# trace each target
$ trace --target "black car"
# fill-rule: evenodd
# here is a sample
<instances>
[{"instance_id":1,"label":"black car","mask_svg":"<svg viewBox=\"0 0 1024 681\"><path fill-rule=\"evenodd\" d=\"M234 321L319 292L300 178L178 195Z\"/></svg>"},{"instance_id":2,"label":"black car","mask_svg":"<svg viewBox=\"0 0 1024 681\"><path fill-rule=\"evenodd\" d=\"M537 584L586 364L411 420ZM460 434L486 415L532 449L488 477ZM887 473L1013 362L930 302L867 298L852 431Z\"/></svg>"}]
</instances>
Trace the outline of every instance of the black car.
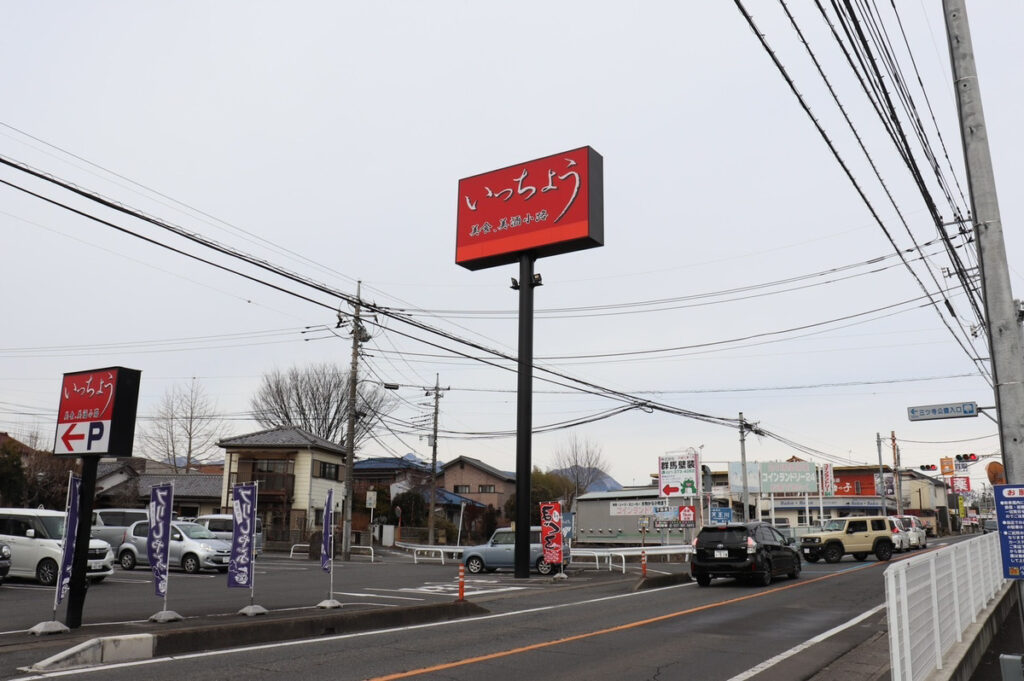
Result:
<instances>
[{"instance_id":1,"label":"black car","mask_svg":"<svg viewBox=\"0 0 1024 681\"><path fill-rule=\"evenodd\" d=\"M0 585L4 581L10 569L11 563L11 550L8 544L0 541Z\"/></svg>"},{"instance_id":2,"label":"black car","mask_svg":"<svg viewBox=\"0 0 1024 681\"><path fill-rule=\"evenodd\" d=\"M801 559L791 540L786 538L770 524L761 522L733 523L703 527L693 542L694 549L691 559L691 574L700 586L708 586L714 577L730 577L750 580L759 585L767 586L778 576L787 575L792 578L798 577L801 570Z\"/></svg>"}]
</instances>

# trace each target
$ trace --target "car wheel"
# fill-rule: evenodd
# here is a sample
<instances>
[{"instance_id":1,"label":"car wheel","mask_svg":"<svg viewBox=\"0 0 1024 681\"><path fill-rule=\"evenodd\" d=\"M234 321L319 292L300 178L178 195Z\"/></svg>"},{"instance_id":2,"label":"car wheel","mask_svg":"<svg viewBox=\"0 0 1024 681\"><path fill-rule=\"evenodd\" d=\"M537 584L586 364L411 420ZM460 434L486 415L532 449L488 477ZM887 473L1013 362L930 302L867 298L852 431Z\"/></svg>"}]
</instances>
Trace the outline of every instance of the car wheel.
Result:
<instances>
[{"instance_id":1,"label":"car wheel","mask_svg":"<svg viewBox=\"0 0 1024 681\"><path fill-rule=\"evenodd\" d=\"M130 550L124 550L119 557L119 563L122 569L127 570L133 570L137 563L135 556Z\"/></svg>"},{"instance_id":2,"label":"car wheel","mask_svg":"<svg viewBox=\"0 0 1024 681\"><path fill-rule=\"evenodd\" d=\"M866 552L858 552L852 554L855 560L860 561L865 561L868 555Z\"/></svg>"},{"instance_id":3,"label":"car wheel","mask_svg":"<svg viewBox=\"0 0 1024 681\"><path fill-rule=\"evenodd\" d=\"M198 557L193 554L186 554L182 560L182 566L185 572L189 574L194 574L200 572L200 563Z\"/></svg>"},{"instance_id":4,"label":"car wheel","mask_svg":"<svg viewBox=\"0 0 1024 681\"><path fill-rule=\"evenodd\" d=\"M477 574L484 570L484 564L481 558L477 556L471 556L466 562L466 567L467 571L473 574Z\"/></svg>"},{"instance_id":5,"label":"car wheel","mask_svg":"<svg viewBox=\"0 0 1024 681\"><path fill-rule=\"evenodd\" d=\"M824 552L824 558L827 563L836 563L840 561L844 552L842 546L836 543L833 543L826 546Z\"/></svg>"},{"instance_id":6,"label":"car wheel","mask_svg":"<svg viewBox=\"0 0 1024 681\"><path fill-rule=\"evenodd\" d=\"M877 560L882 561L887 561L892 557L893 547L891 543L887 541L883 541L876 546L875 553Z\"/></svg>"},{"instance_id":7,"label":"car wheel","mask_svg":"<svg viewBox=\"0 0 1024 681\"><path fill-rule=\"evenodd\" d=\"M770 560L765 560L763 572L754 577L754 583L760 586L769 586L773 580L772 565Z\"/></svg>"},{"instance_id":8,"label":"car wheel","mask_svg":"<svg viewBox=\"0 0 1024 681\"><path fill-rule=\"evenodd\" d=\"M709 574L703 573L698 573L695 577L698 586L702 587L706 587L710 585L712 579Z\"/></svg>"},{"instance_id":9,"label":"car wheel","mask_svg":"<svg viewBox=\"0 0 1024 681\"><path fill-rule=\"evenodd\" d=\"M542 558L539 558L536 564L536 568L538 572L542 575L546 575L551 574L553 570L553 566Z\"/></svg>"},{"instance_id":10,"label":"car wheel","mask_svg":"<svg viewBox=\"0 0 1024 681\"><path fill-rule=\"evenodd\" d=\"M794 564L793 568L788 574L789 579L797 579L801 571L802 567L799 557L797 557Z\"/></svg>"},{"instance_id":11,"label":"car wheel","mask_svg":"<svg viewBox=\"0 0 1024 681\"><path fill-rule=\"evenodd\" d=\"M57 563L53 559L46 558L37 565L36 574L37 581L45 586L52 586L56 584L59 570Z\"/></svg>"}]
</instances>

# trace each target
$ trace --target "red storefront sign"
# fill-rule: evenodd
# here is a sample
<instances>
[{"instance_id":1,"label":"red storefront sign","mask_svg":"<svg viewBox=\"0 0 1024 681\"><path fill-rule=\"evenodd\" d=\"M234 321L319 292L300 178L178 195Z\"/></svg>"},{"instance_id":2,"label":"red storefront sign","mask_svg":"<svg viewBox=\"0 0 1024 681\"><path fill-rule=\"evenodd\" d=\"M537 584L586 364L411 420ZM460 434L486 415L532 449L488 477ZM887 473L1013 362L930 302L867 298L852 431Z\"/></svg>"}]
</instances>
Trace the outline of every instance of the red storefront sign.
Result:
<instances>
[{"instance_id":1,"label":"red storefront sign","mask_svg":"<svg viewBox=\"0 0 1024 681\"><path fill-rule=\"evenodd\" d=\"M603 158L589 146L470 177L460 180L457 218L456 263L472 270L515 262L524 251L540 257L590 248L603 245Z\"/></svg>"}]
</instances>

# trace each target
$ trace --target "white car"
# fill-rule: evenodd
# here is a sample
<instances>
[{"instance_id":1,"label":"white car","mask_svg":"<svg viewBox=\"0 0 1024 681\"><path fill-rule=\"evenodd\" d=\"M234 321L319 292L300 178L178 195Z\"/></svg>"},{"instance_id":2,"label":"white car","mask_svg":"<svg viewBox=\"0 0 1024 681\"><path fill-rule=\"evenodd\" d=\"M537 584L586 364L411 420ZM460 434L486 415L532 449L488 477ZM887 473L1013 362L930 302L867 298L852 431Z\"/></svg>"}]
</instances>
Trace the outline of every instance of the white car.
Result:
<instances>
[{"instance_id":1,"label":"white car","mask_svg":"<svg viewBox=\"0 0 1024 681\"><path fill-rule=\"evenodd\" d=\"M926 527L919 517L915 516L906 515L898 517L903 526L910 536L910 545L912 549L927 548L927 532Z\"/></svg>"},{"instance_id":2,"label":"white car","mask_svg":"<svg viewBox=\"0 0 1024 681\"><path fill-rule=\"evenodd\" d=\"M898 516L888 516L889 523L892 536L893 546L895 552L904 552L909 551L912 547L910 534Z\"/></svg>"},{"instance_id":3,"label":"white car","mask_svg":"<svg viewBox=\"0 0 1024 681\"><path fill-rule=\"evenodd\" d=\"M57 582L62 556L62 543L66 513L59 511L36 509L1 508L0 513L0 540L11 547L11 566L8 576L35 579L45 586L53 586ZM113 573L114 555L109 542L91 538L88 551L87 578L92 582L99 582Z\"/></svg>"}]
</instances>

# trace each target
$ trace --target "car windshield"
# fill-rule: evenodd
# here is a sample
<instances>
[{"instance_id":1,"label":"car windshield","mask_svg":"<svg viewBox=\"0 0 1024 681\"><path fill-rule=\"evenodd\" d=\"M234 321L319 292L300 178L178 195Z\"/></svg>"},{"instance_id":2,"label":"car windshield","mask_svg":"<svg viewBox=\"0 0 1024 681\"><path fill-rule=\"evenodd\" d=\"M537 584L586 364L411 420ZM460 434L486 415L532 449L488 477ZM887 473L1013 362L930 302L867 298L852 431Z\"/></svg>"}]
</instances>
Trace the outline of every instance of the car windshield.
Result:
<instances>
[{"instance_id":1,"label":"car windshield","mask_svg":"<svg viewBox=\"0 0 1024 681\"><path fill-rule=\"evenodd\" d=\"M743 527L737 528L705 528L700 533L699 538L700 542L713 543L734 544L745 543L748 531Z\"/></svg>"},{"instance_id":2,"label":"car windshield","mask_svg":"<svg viewBox=\"0 0 1024 681\"><path fill-rule=\"evenodd\" d=\"M65 516L61 515L59 516L42 516L40 519L44 526L48 537L52 539L63 539L64 532Z\"/></svg>"},{"instance_id":3,"label":"car windshield","mask_svg":"<svg viewBox=\"0 0 1024 681\"><path fill-rule=\"evenodd\" d=\"M192 539L216 539L216 535L205 527L201 525L189 523L184 523L177 526L185 535Z\"/></svg>"},{"instance_id":4,"label":"car windshield","mask_svg":"<svg viewBox=\"0 0 1024 681\"><path fill-rule=\"evenodd\" d=\"M833 531L843 531L845 524L845 520L841 519L834 519L827 522L824 527L824 531L828 532Z\"/></svg>"}]
</instances>

